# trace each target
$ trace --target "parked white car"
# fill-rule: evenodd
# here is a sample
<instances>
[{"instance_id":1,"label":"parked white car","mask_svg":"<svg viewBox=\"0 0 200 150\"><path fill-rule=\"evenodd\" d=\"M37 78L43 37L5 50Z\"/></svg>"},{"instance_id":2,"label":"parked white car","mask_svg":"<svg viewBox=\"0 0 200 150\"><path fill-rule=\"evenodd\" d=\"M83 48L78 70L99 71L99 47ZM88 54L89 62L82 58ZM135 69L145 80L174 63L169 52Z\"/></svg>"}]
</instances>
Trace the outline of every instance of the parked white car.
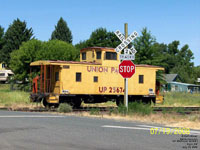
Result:
<instances>
[{"instance_id":1,"label":"parked white car","mask_svg":"<svg viewBox=\"0 0 200 150\"><path fill-rule=\"evenodd\" d=\"M13 75L13 72L10 70L0 70L0 82L2 83L6 83L8 81L9 77Z\"/></svg>"}]
</instances>

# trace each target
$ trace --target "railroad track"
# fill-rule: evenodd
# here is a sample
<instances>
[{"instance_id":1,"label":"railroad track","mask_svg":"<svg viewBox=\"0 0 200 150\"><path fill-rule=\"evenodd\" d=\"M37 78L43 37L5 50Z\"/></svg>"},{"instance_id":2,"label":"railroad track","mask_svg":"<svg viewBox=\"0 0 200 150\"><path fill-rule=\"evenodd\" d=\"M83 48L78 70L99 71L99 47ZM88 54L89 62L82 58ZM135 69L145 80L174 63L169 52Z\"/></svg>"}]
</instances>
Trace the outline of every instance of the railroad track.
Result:
<instances>
[{"instance_id":1,"label":"railroad track","mask_svg":"<svg viewBox=\"0 0 200 150\"><path fill-rule=\"evenodd\" d=\"M175 112L181 114L187 114L198 113L199 115L200 111L200 107L153 107L153 111L156 112Z\"/></svg>"},{"instance_id":2,"label":"railroad track","mask_svg":"<svg viewBox=\"0 0 200 150\"><path fill-rule=\"evenodd\" d=\"M174 112L187 114L194 113L200 113L200 107L153 107L153 111L158 112ZM108 112L113 109L117 107L81 107L79 108L73 109L73 112L86 112L95 111L104 112ZM37 108L32 109L26 108L19 108L14 110L10 109L7 109L13 111L17 111L34 112L57 112L57 109L55 108L51 108L47 109L43 107L39 107ZM4 109L5 111L5 108Z\"/></svg>"},{"instance_id":3,"label":"railroad track","mask_svg":"<svg viewBox=\"0 0 200 150\"><path fill-rule=\"evenodd\" d=\"M192 111L190 112L196 111L200 111L200 107L153 107L153 110L156 111Z\"/></svg>"},{"instance_id":4,"label":"railroad track","mask_svg":"<svg viewBox=\"0 0 200 150\"><path fill-rule=\"evenodd\" d=\"M80 107L82 108L74 109L73 110L74 112L83 111L87 111L85 112L94 110L101 111L111 111L109 110L113 109L117 107Z\"/></svg>"},{"instance_id":5,"label":"railroad track","mask_svg":"<svg viewBox=\"0 0 200 150\"><path fill-rule=\"evenodd\" d=\"M109 111L112 109L117 108L115 107L79 107L81 108L77 108L73 109L73 112L88 112L93 110L93 111L97 110L96 111L104 112ZM19 108L14 110L10 109L8 109L6 110L16 111L33 112L57 112L57 109L55 108L51 108L47 109L43 107L40 107L32 109L26 108ZM7 109L3 109L5 110Z\"/></svg>"}]
</instances>

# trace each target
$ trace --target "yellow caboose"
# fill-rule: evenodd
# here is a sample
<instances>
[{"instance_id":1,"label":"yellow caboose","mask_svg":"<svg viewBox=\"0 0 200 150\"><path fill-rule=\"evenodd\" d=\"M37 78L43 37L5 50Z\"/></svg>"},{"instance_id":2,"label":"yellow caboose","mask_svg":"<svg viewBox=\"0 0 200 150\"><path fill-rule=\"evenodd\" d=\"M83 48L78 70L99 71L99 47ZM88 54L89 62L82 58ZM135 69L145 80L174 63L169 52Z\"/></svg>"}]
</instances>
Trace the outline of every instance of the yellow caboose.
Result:
<instances>
[{"instance_id":1,"label":"yellow caboose","mask_svg":"<svg viewBox=\"0 0 200 150\"><path fill-rule=\"evenodd\" d=\"M37 67L40 71L40 76L35 77L32 82L33 84L31 96L31 102L39 102L43 101L44 106L52 105L56 106L60 103L69 103L76 107L80 107L82 100L86 103L96 103L105 102L111 100L115 100L117 104L123 101L124 89L124 79L119 73L118 67L120 63L119 54L112 48L94 47L89 48L85 48L80 51L80 62L74 61L35 61L30 64L32 71ZM156 71L165 69L157 66L145 65L136 65L136 73L128 81L128 93L129 101L141 100L147 103L153 101L155 104L156 96L159 96L158 93L159 88L156 85Z\"/></svg>"}]
</instances>

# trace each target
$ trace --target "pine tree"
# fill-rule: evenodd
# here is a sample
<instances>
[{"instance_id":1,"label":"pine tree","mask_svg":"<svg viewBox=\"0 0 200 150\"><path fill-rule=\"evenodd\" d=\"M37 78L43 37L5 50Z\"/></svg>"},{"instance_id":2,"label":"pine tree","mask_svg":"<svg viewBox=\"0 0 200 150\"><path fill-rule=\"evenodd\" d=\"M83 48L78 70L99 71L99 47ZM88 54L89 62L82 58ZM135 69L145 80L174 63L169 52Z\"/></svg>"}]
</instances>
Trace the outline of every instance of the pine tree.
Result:
<instances>
[{"instance_id":1,"label":"pine tree","mask_svg":"<svg viewBox=\"0 0 200 150\"><path fill-rule=\"evenodd\" d=\"M53 31L51 36L51 40L55 40L55 39L63 41L70 43L72 43L72 34L70 30L67 25L66 21L61 17L58 22L56 26L55 25L55 30Z\"/></svg>"},{"instance_id":2,"label":"pine tree","mask_svg":"<svg viewBox=\"0 0 200 150\"><path fill-rule=\"evenodd\" d=\"M5 34L4 37L5 44L4 44L2 49L1 52L0 57L0 61L2 61L9 65L10 55L10 53L14 50L19 49L19 48L23 41L24 42L30 40L33 35L33 31L32 28L28 29L25 21L21 22L17 17L17 20L14 20L12 24L10 25Z\"/></svg>"},{"instance_id":3,"label":"pine tree","mask_svg":"<svg viewBox=\"0 0 200 150\"><path fill-rule=\"evenodd\" d=\"M79 42L80 43L76 44L76 48L79 49L90 47L96 47L94 46L103 47L109 47L114 48L118 46L121 42L120 41L114 33L115 32L109 32L104 28L99 28L97 29L91 33L90 38L88 40Z\"/></svg>"},{"instance_id":4,"label":"pine tree","mask_svg":"<svg viewBox=\"0 0 200 150\"><path fill-rule=\"evenodd\" d=\"M139 64L147 64L152 65L152 61L154 56L155 51L154 53L153 45L155 44L156 40L154 37L155 36L152 36L151 32L146 29L148 28L143 28L141 32L141 36L139 36L139 37L135 39L133 43L136 50L137 50L135 62Z\"/></svg>"}]
</instances>

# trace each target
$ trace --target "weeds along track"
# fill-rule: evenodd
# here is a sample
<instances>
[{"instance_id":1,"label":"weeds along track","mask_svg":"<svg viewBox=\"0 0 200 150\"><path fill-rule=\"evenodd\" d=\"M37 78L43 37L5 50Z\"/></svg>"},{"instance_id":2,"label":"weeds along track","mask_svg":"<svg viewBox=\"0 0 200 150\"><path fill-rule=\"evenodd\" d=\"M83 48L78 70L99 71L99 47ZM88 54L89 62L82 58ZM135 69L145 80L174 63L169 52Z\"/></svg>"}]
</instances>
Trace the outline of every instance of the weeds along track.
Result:
<instances>
[{"instance_id":1,"label":"weeds along track","mask_svg":"<svg viewBox=\"0 0 200 150\"><path fill-rule=\"evenodd\" d=\"M174 112L182 114L200 113L200 107L152 107L152 109L154 112L158 112L167 113ZM109 112L113 110L113 109L117 109L117 107L81 107L79 108L74 108L72 112L78 113L79 112L89 112L93 111L102 112ZM57 108L47 108L49 109L42 107L38 107L34 108L22 108L12 109L14 110L7 108L2 108L2 110L18 111L31 112L57 112Z\"/></svg>"}]
</instances>

